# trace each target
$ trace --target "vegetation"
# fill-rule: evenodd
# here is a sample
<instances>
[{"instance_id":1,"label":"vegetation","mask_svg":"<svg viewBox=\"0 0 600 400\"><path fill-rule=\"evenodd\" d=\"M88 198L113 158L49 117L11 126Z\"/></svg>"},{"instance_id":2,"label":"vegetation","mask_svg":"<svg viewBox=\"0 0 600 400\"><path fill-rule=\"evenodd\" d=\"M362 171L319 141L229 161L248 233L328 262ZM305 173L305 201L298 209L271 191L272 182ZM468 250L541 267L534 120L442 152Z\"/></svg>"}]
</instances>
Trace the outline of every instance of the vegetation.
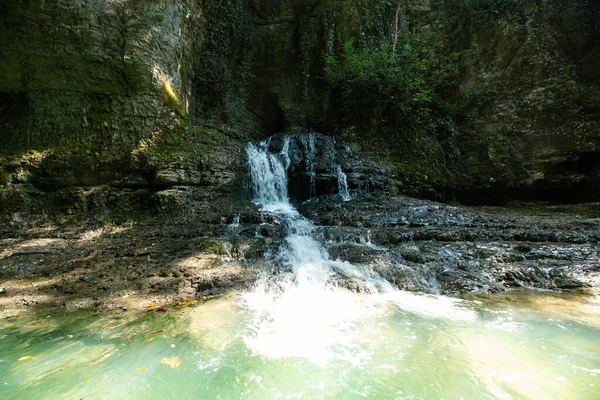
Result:
<instances>
[{"instance_id":1,"label":"vegetation","mask_svg":"<svg viewBox=\"0 0 600 400\"><path fill-rule=\"evenodd\" d=\"M447 51L446 40L431 32L423 34L406 34L399 39L398 47L388 42L375 49L362 45L356 46L353 41L344 42L340 56L332 55L326 58L326 77L330 84L342 91L344 105L352 110L356 102L376 104L386 103L398 112L405 115L414 115L418 117L428 117L434 107L440 106L439 90L451 83L458 69L458 63L461 53Z\"/></svg>"},{"instance_id":2,"label":"vegetation","mask_svg":"<svg viewBox=\"0 0 600 400\"><path fill-rule=\"evenodd\" d=\"M450 9L459 11L462 15L477 18L482 16L488 18L493 19L513 9L524 6L525 2L518 0L444 0L444 9Z\"/></svg>"}]
</instances>

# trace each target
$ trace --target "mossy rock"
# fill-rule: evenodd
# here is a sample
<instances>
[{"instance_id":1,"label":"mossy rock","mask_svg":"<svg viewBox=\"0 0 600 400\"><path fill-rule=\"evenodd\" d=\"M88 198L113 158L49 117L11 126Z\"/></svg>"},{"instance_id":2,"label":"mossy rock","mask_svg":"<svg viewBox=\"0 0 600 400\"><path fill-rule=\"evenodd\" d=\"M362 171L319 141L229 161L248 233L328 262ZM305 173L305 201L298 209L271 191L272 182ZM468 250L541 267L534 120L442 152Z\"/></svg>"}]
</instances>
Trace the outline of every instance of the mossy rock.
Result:
<instances>
[{"instance_id":1,"label":"mossy rock","mask_svg":"<svg viewBox=\"0 0 600 400\"><path fill-rule=\"evenodd\" d=\"M227 251L224 242L210 239L203 240L196 245L196 251L206 254L227 255Z\"/></svg>"}]
</instances>

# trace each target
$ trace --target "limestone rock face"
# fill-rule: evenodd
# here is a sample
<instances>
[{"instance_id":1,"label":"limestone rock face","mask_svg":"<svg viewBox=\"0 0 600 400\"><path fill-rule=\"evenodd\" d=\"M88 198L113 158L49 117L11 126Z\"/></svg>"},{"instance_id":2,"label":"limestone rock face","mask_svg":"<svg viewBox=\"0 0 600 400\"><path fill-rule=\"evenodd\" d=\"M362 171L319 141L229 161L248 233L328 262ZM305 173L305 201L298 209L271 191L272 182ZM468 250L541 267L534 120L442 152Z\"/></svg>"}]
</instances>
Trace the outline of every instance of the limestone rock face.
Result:
<instances>
[{"instance_id":1,"label":"limestone rock face","mask_svg":"<svg viewBox=\"0 0 600 400\"><path fill-rule=\"evenodd\" d=\"M460 88L469 94L461 112L471 120L474 134L468 137L467 150L480 149L467 158L471 165L478 163L488 166L489 171L474 182L482 188L485 177L504 190L513 190L523 195L536 191L554 197L568 199L571 191L571 200L597 198L600 181L600 69L600 5L595 2L583 1L564 2L552 0L545 2L479 2L486 5L472 10L470 15L460 14L458 9L443 9L445 2L435 2L436 11L428 16L440 25L452 20L441 28L457 40L455 46L469 46L475 50L475 55L461 78ZM451 11L456 16L449 19Z\"/></svg>"},{"instance_id":2,"label":"limestone rock face","mask_svg":"<svg viewBox=\"0 0 600 400\"><path fill-rule=\"evenodd\" d=\"M515 198L598 199L600 189L600 5L588 0L561 1L473 0L346 1L236 0L204 2L197 0L85 0L28 1L6 0L0 4L0 186L33 185L35 190L50 191L74 187L107 185L129 189L199 186L242 196L243 142L281 132L323 132L350 146L354 152L366 154L388 170L390 177L400 191L425 197L487 203ZM471 54L462 64L449 101L453 111L442 118L435 113L423 126L410 126L375 104L354 115L349 115L339 94L326 83L323 58L340 51L340 44L350 39L374 46L393 39L398 15L398 28L413 32L431 30L449 39L450 49ZM350 184L365 177L348 172Z\"/></svg>"},{"instance_id":3,"label":"limestone rock face","mask_svg":"<svg viewBox=\"0 0 600 400\"><path fill-rule=\"evenodd\" d=\"M186 86L188 64L183 63L192 43L185 38L189 23L196 16L192 3L151 1L31 1L25 2L6 0L1 4L0 73L0 106L3 110L2 117L8 127L0 137L2 146L31 149L62 145L85 144L105 148L116 144L128 145L146 137L162 125L170 110L166 109L160 95L162 82L168 82L185 106L187 93Z\"/></svg>"},{"instance_id":4,"label":"limestone rock face","mask_svg":"<svg viewBox=\"0 0 600 400\"><path fill-rule=\"evenodd\" d=\"M584 0L565 3L561 1L477 1L415 0L399 2L379 1L318 1L296 2L271 0L244 4L233 1L206 8L207 37L203 50L205 68L196 72L205 88L195 91L199 114L232 124L240 124L260 130L266 135L283 131L316 131L335 136L372 156L390 170L400 189L408 193L437 198L487 203L515 198L544 198L576 201L599 197L600 128L599 119L600 5ZM430 30L447 39L450 50L470 53L462 63L449 103L455 109L450 117L434 116L423 126L411 126L374 103L358 115L348 115L339 94L329 88L324 75L324 57L339 51L339 44L350 39L373 46L394 39L396 11L399 16L399 28L414 32Z\"/></svg>"}]
</instances>

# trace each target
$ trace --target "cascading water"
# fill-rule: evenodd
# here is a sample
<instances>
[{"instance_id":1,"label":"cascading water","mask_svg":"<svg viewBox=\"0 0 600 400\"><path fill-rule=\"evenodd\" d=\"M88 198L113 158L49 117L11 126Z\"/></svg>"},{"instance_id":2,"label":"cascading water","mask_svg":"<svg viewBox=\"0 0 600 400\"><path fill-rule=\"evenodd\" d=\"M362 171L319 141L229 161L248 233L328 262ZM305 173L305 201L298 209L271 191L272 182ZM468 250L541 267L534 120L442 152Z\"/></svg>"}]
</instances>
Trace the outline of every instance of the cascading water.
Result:
<instances>
[{"instance_id":1,"label":"cascading water","mask_svg":"<svg viewBox=\"0 0 600 400\"><path fill-rule=\"evenodd\" d=\"M311 133L307 135L305 140L303 142L305 148L307 171L310 181L309 195L312 199L316 194L316 170L315 166L316 150L316 142L315 135Z\"/></svg>"},{"instance_id":2,"label":"cascading water","mask_svg":"<svg viewBox=\"0 0 600 400\"><path fill-rule=\"evenodd\" d=\"M287 184L287 169L289 166L289 157L287 153L290 139L286 138L282 152L279 154L271 154L268 150L269 141L261 142L256 145L249 143L246 149L253 201L258 204L262 205L264 210L271 211L282 209L291 209L288 199Z\"/></svg>"},{"instance_id":3,"label":"cascading water","mask_svg":"<svg viewBox=\"0 0 600 400\"><path fill-rule=\"evenodd\" d=\"M338 181L338 187L339 193L343 200L347 201L351 200L351 196L349 192L346 173L345 175L340 165L336 165L336 169Z\"/></svg>"},{"instance_id":4,"label":"cascading water","mask_svg":"<svg viewBox=\"0 0 600 400\"><path fill-rule=\"evenodd\" d=\"M245 337L246 345L254 351L273 358L296 356L306 358L316 364L323 365L333 357L334 349L344 349L346 356L351 357L353 352L353 343L360 339L361 326L368 326L368 319L385 310L382 304L390 301L409 311L435 315L446 315L461 319L472 319L472 313L455 307L457 300L428 297L398 291L394 286L373 272L361 269L347 262L331 260L325 247L313 237L314 225L300 214L289 202L287 191L287 170L289 166L289 138L285 138L283 149L280 153L273 154L269 150L269 140L255 144L247 144L248 169L250 177L253 200L264 211L275 213L284 223L286 235L276 260L284 272L277 274L266 274L258 281L254 291L244 295L246 306L255 314L255 320ZM361 293L349 290L339 284L351 280Z\"/></svg>"},{"instance_id":5,"label":"cascading water","mask_svg":"<svg viewBox=\"0 0 600 400\"><path fill-rule=\"evenodd\" d=\"M225 232L227 235L231 235L233 236L238 234L239 233L240 225L240 216L238 215L234 215L232 220L230 224L227 225Z\"/></svg>"}]
</instances>

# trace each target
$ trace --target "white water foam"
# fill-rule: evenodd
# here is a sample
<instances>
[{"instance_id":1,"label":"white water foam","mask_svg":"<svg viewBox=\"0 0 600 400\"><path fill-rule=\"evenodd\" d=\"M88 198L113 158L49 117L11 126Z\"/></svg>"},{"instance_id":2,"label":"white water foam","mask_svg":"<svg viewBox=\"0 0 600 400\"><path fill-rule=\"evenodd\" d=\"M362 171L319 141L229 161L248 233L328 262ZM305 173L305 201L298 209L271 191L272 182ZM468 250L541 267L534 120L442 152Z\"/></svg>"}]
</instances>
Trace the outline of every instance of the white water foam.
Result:
<instances>
[{"instance_id":1,"label":"white water foam","mask_svg":"<svg viewBox=\"0 0 600 400\"><path fill-rule=\"evenodd\" d=\"M338 182L338 189L339 193L343 200L344 201L348 201L352 199L348 188L347 177L345 173L343 171L340 165L336 165L336 170Z\"/></svg>"},{"instance_id":2,"label":"white water foam","mask_svg":"<svg viewBox=\"0 0 600 400\"><path fill-rule=\"evenodd\" d=\"M289 166L289 138L285 138L283 149L279 154L269 153L269 141L247 145L248 168L250 177L253 200L262 210L277 214L284 223L287 234L277 256L284 270L274 277L266 274L257 282L255 290L242 296L246 306L254 316L254 320L244 337L245 344L253 351L271 358L300 357L322 366L340 353L339 349L348 347L360 340L365 333L356 327L390 309L385 304L395 304L402 310L430 317L441 317L469 321L476 319L474 312L462 307L462 301L441 296L423 295L399 291L391 284L371 271L364 271L347 262L331 260L324 246L313 238L314 224L299 214L289 201L287 190L287 170ZM358 281L363 292L357 293L337 285L340 278Z\"/></svg>"}]
</instances>

